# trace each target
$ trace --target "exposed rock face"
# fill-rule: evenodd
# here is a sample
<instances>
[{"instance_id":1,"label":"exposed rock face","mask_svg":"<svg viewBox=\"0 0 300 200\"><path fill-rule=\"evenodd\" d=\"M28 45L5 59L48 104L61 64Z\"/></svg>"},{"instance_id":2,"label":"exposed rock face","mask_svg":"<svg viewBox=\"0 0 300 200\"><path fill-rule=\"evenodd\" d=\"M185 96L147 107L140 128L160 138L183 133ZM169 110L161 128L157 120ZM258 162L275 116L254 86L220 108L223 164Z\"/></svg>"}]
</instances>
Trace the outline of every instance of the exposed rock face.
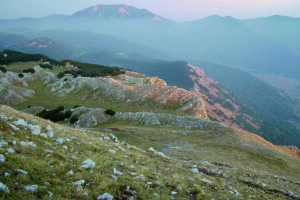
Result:
<instances>
[{"instance_id":1,"label":"exposed rock face","mask_svg":"<svg viewBox=\"0 0 300 200\"><path fill-rule=\"evenodd\" d=\"M20 78L18 78L17 74L12 72L8 72L4 74L0 72L0 101L2 104L15 105L25 102L27 98L28 98L34 95L36 93L32 90L26 89L27 88L17 87L13 85L17 82L22 82Z\"/></svg>"},{"instance_id":2,"label":"exposed rock face","mask_svg":"<svg viewBox=\"0 0 300 200\"><path fill-rule=\"evenodd\" d=\"M189 129L202 129L218 131L223 130L227 127L219 123L210 121L206 119L200 118L202 119L195 118L191 116L179 116L168 114L157 113L143 112L120 112L116 113L114 117L109 116L104 114L104 110L100 108L89 108L82 107L78 108L72 109L74 114L81 113L79 120L75 124L76 127L92 128L105 123L116 121L125 121L139 124L147 126L171 127L175 127Z\"/></svg>"},{"instance_id":3,"label":"exposed rock face","mask_svg":"<svg viewBox=\"0 0 300 200\"><path fill-rule=\"evenodd\" d=\"M220 121L225 123L229 125L233 125L240 128L245 128L244 125L247 124L254 128L258 130L259 128L259 123L254 119L241 110L242 108L236 103L239 100L235 98L230 93L221 87L220 87L218 83L207 76L204 71L197 67L190 64L187 65L190 69L190 77L194 82L194 87L192 93L202 98L206 107L208 117L212 119ZM243 122L238 124L237 121Z\"/></svg>"},{"instance_id":4,"label":"exposed rock face","mask_svg":"<svg viewBox=\"0 0 300 200\"><path fill-rule=\"evenodd\" d=\"M70 75L66 75L65 78L57 78L56 74L38 67L35 67L36 73L32 75L30 74L26 75L23 79L19 79L16 73L11 72L0 75L0 93L6 95L1 95L0 100L1 104L15 105L24 102L35 95L35 91L26 89L28 82L37 79L42 80L45 86L50 89L50 91L60 98L79 92L83 93L80 100L92 99L99 102L104 101L110 102L113 101L124 102L129 103L134 106L138 103L154 102L153 107L159 106L190 115L201 118L207 118L205 107L200 97L184 89L167 86L165 81L157 77L148 77L139 73L127 71L125 74L114 77L102 77L96 78L80 77L74 78ZM35 112L35 109L28 109L28 112ZM23 86L19 86L21 83ZM93 119L90 123L93 123Z\"/></svg>"}]
</instances>

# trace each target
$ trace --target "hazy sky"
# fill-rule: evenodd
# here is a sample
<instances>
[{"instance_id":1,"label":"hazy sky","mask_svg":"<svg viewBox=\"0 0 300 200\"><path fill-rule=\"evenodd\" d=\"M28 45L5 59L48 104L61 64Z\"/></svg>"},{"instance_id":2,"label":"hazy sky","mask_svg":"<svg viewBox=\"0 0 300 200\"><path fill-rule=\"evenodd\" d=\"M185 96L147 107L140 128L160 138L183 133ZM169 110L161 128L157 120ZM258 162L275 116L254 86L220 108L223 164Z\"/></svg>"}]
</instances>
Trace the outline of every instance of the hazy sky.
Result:
<instances>
[{"instance_id":1,"label":"hazy sky","mask_svg":"<svg viewBox=\"0 0 300 200\"><path fill-rule=\"evenodd\" d=\"M151 11L168 18L179 21L196 19L215 14L224 15L230 15L239 18L248 18L273 15L278 14L296 17L300 17L300 0L0 0L0 18L34 17L39 17L54 14L71 14L74 12L93 5L100 4L115 4L119 3L135 6L141 8L145 8Z\"/></svg>"}]
</instances>

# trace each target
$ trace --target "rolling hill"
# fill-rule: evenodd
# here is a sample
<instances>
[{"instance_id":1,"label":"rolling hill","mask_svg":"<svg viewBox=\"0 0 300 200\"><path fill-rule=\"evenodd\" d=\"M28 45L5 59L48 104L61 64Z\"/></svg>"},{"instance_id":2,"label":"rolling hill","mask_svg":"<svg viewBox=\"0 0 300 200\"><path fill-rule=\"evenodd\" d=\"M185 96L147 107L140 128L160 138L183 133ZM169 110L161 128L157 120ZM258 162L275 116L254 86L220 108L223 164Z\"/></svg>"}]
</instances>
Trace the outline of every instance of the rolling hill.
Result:
<instances>
[{"instance_id":1,"label":"rolling hill","mask_svg":"<svg viewBox=\"0 0 300 200\"><path fill-rule=\"evenodd\" d=\"M2 178L0 184L0 197L30 199L52 198L63 199L79 198L101 199L105 198L146 199L209 199L213 198L224 199L254 198L265 199L299 199L299 150L295 147L276 146L256 135L221 123L208 120L205 111L205 105L198 96L184 89L166 85L165 81L156 77L148 77L139 73L127 71L126 73L105 75L93 77L87 77L79 71L86 70L95 72L100 69L123 70L89 64L72 61L56 62L42 55L32 55L8 51L2 60L7 60L6 72L0 72L1 103L11 104L23 112L17 111L7 106L0 105L0 166ZM9 63L18 59L24 61L30 59L36 63L33 68L35 72L24 72L29 63ZM201 73L196 67L190 65L190 71L195 75ZM13 101L3 102L3 97ZM20 78L19 73L23 72L24 76ZM115 112L110 111L106 108L112 108Z\"/></svg>"}]
</instances>

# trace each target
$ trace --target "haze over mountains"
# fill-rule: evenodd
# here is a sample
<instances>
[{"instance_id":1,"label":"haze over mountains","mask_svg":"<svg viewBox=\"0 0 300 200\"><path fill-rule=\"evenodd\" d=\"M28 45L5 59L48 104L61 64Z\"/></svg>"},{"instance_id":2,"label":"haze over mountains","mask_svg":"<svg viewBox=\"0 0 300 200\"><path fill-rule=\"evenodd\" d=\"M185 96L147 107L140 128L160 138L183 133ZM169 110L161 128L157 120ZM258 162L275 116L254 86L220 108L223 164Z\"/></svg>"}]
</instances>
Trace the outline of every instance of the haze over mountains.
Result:
<instances>
[{"instance_id":1,"label":"haze over mountains","mask_svg":"<svg viewBox=\"0 0 300 200\"><path fill-rule=\"evenodd\" d=\"M300 44L297 38L300 25L300 19L281 16L243 20L215 15L200 20L178 23L146 10L124 5L99 5L81 10L69 16L65 15L52 15L38 19L27 18L4 20L0 20L0 49L11 49L31 53L41 53L56 59L70 59L113 66L119 66L153 76L158 76L166 80L169 85L173 85L193 91L198 83L190 77L190 69L186 64L191 63L205 70L210 77L219 83L220 91L227 91L216 96L212 95L203 88L198 89L202 94L206 94L207 104L211 106L209 116L214 119L236 125L241 128L258 133L276 144L300 144L297 138L300 133L290 121L298 121L299 112L295 112L297 101L275 88L259 80L247 72L270 74L300 79ZM238 114L231 116L231 111L227 108L224 99L231 99L234 105L238 105L239 111L229 108ZM216 87L213 83L208 90ZM250 119L239 117L243 115ZM236 70L232 68L238 68L243 70Z\"/></svg>"},{"instance_id":2,"label":"haze over mountains","mask_svg":"<svg viewBox=\"0 0 300 200\"><path fill-rule=\"evenodd\" d=\"M37 19L25 18L13 20L0 20L1 31L14 27L19 27L37 30L54 29L77 30L91 31L103 34L107 34L160 51L171 56L175 56L180 59L191 60L198 60L211 61L247 69L252 71L273 73L280 74L297 78L299 73L297 66L300 61L299 51L300 47L297 37L299 30L300 19L281 16L273 16L266 18L261 18L250 20L240 20L228 17L213 16L191 22L177 23L152 13L146 10L136 8L124 5L97 5L77 12L70 16L53 15L46 17Z\"/></svg>"},{"instance_id":3,"label":"haze over mountains","mask_svg":"<svg viewBox=\"0 0 300 200\"><path fill-rule=\"evenodd\" d=\"M71 15L52 15L41 18L25 18L0 21L0 199L88 199L111 200L127 199L131 200L216 199L300 199L300 66L299 19L280 16L243 20L215 15L200 20L177 23L147 10L125 5L98 5L78 11Z\"/></svg>"}]
</instances>

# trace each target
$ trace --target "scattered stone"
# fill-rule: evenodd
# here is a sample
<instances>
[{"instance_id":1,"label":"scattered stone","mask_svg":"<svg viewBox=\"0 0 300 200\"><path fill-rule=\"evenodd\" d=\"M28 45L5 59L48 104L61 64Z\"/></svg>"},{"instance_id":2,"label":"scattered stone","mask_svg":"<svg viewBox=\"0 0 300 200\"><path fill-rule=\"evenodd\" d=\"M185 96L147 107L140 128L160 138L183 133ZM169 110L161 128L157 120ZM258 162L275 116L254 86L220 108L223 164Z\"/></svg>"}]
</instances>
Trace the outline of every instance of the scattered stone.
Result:
<instances>
[{"instance_id":1,"label":"scattered stone","mask_svg":"<svg viewBox=\"0 0 300 200\"><path fill-rule=\"evenodd\" d=\"M7 186L1 182L0 183L0 191L2 191L8 194L9 194L9 190Z\"/></svg>"},{"instance_id":2,"label":"scattered stone","mask_svg":"<svg viewBox=\"0 0 300 200\"><path fill-rule=\"evenodd\" d=\"M89 196L87 192L84 192L83 195L85 198L89 198L87 197Z\"/></svg>"},{"instance_id":3,"label":"scattered stone","mask_svg":"<svg viewBox=\"0 0 300 200\"><path fill-rule=\"evenodd\" d=\"M151 152L152 152L156 155L160 156L164 158L168 158L168 156L167 156L163 153L158 151L151 147L147 150Z\"/></svg>"},{"instance_id":4,"label":"scattered stone","mask_svg":"<svg viewBox=\"0 0 300 200\"><path fill-rule=\"evenodd\" d=\"M29 186L25 186L24 189L25 191L36 192L38 190L38 186L36 185L33 185Z\"/></svg>"},{"instance_id":5,"label":"scattered stone","mask_svg":"<svg viewBox=\"0 0 300 200\"><path fill-rule=\"evenodd\" d=\"M41 127L38 125L30 125L29 128L32 134L35 135L39 135L41 131Z\"/></svg>"},{"instance_id":6,"label":"scattered stone","mask_svg":"<svg viewBox=\"0 0 300 200\"><path fill-rule=\"evenodd\" d=\"M107 152L114 154L116 154L116 151L112 149L111 149Z\"/></svg>"},{"instance_id":7,"label":"scattered stone","mask_svg":"<svg viewBox=\"0 0 300 200\"><path fill-rule=\"evenodd\" d=\"M172 191L171 194L173 196L177 195L178 193L174 191Z\"/></svg>"},{"instance_id":8,"label":"scattered stone","mask_svg":"<svg viewBox=\"0 0 300 200\"><path fill-rule=\"evenodd\" d=\"M16 131L20 130L20 129L12 124L8 123L13 130Z\"/></svg>"},{"instance_id":9,"label":"scattered stone","mask_svg":"<svg viewBox=\"0 0 300 200\"><path fill-rule=\"evenodd\" d=\"M192 170L191 168L191 172L195 174L198 174L199 172L197 168L193 168Z\"/></svg>"},{"instance_id":10,"label":"scattered stone","mask_svg":"<svg viewBox=\"0 0 300 200\"><path fill-rule=\"evenodd\" d=\"M19 169L17 169L17 172L21 173L25 175L29 174L28 173L27 171Z\"/></svg>"},{"instance_id":11,"label":"scattered stone","mask_svg":"<svg viewBox=\"0 0 300 200\"><path fill-rule=\"evenodd\" d=\"M69 175L73 175L74 174L73 170L71 170L66 174Z\"/></svg>"},{"instance_id":12,"label":"scattered stone","mask_svg":"<svg viewBox=\"0 0 300 200\"><path fill-rule=\"evenodd\" d=\"M189 176L188 181L194 181L196 180L192 177L190 177Z\"/></svg>"},{"instance_id":13,"label":"scattered stone","mask_svg":"<svg viewBox=\"0 0 300 200\"><path fill-rule=\"evenodd\" d=\"M52 138L54 135L53 130L51 126L52 125L47 125L46 130L47 128L48 133L48 137Z\"/></svg>"},{"instance_id":14,"label":"scattered stone","mask_svg":"<svg viewBox=\"0 0 300 200\"><path fill-rule=\"evenodd\" d=\"M12 154L15 153L15 150L11 148L7 148L9 149L6 149L7 152Z\"/></svg>"},{"instance_id":15,"label":"scattered stone","mask_svg":"<svg viewBox=\"0 0 300 200\"><path fill-rule=\"evenodd\" d=\"M62 148L66 150L68 149L68 148L65 144Z\"/></svg>"},{"instance_id":16,"label":"scattered stone","mask_svg":"<svg viewBox=\"0 0 300 200\"><path fill-rule=\"evenodd\" d=\"M51 198L53 195L53 193L49 191L48 194L49 197Z\"/></svg>"},{"instance_id":17,"label":"scattered stone","mask_svg":"<svg viewBox=\"0 0 300 200\"><path fill-rule=\"evenodd\" d=\"M64 139L63 138L59 138L55 140L56 144L60 145L64 143Z\"/></svg>"},{"instance_id":18,"label":"scattered stone","mask_svg":"<svg viewBox=\"0 0 300 200\"><path fill-rule=\"evenodd\" d=\"M118 177L113 175L112 174L112 178L116 181L118 180Z\"/></svg>"},{"instance_id":19,"label":"scattered stone","mask_svg":"<svg viewBox=\"0 0 300 200\"><path fill-rule=\"evenodd\" d=\"M20 144L22 146L30 146L36 148L36 144L35 144L32 142L25 142L21 141Z\"/></svg>"},{"instance_id":20,"label":"scattered stone","mask_svg":"<svg viewBox=\"0 0 300 200\"><path fill-rule=\"evenodd\" d=\"M115 175L122 176L123 174L123 173L119 171L114 168L113 172Z\"/></svg>"},{"instance_id":21,"label":"scattered stone","mask_svg":"<svg viewBox=\"0 0 300 200\"><path fill-rule=\"evenodd\" d=\"M113 200L113 196L112 195L108 193L105 193L100 196L98 196L97 200Z\"/></svg>"},{"instance_id":22,"label":"scattered stone","mask_svg":"<svg viewBox=\"0 0 300 200\"><path fill-rule=\"evenodd\" d=\"M96 167L95 166L95 162L90 159L86 159L82 164L81 167L85 169L92 168Z\"/></svg>"},{"instance_id":23,"label":"scattered stone","mask_svg":"<svg viewBox=\"0 0 300 200\"><path fill-rule=\"evenodd\" d=\"M179 191L182 191L182 186L180 185L175 188Z\"/></svg>"},{"instance_id":24,"label":"scattered stone","mask_svg":"<svg viewBox=\"0 0 300 200\"><path fill-rule=\"evenodd\" d=\"M204 178L199 180L202 182L208 184L213 184L213 182L207 179Z\"/></svg>"},{"instance_id":25,"label":"scattered stone","mask_svg":"<svg viewBox=\"0 0 300 200\"><path fill-rule=\"evenodd\" d=\"M5 172L4 175L5 177L9 177L11 175L9 173Z\"/></svg>"},{"instance_id":26,"label":"scattered stone","mask_svg":"<svg viewBox=\"0 0 300 200\"><path fill-rule=\"evenodd\" d=\"M0 142L0 148L4 146L7 146L8 144L6 141L2 140Z\"/></svg>"},{"instance_id":27,"label":"scattered stone","mask_svg":"<svg viewBox=\"0 0 300 200\"><path fill-rule=\"evenodd\" d=\"M48 182L45 182L44 185L48 186L52 185Z\"/></svg>"},{"instance_id":28,"label":"scattered stone","mask_svg":"<svg viewBox=\"0 0 300 200\"><path fill-rule=\"evenodd\" d=\"M81 180L74 182L73 185L76 185L78 190L82 190L83 189L82 186L85 182L85 180Z\"/></svg>"},{"instance_id":29,"label":"scattered stone","mask_svg":"<svg viewBox=\"0 0 300 200\"><path fill-rule=\"evenodd\" d=\"M4 162L5 160L5 156L1 154L0 155L0 162Z\"/></svg>"},{"instance_id":30,"label":"scattered stone","mask_svg":"<svg viewBox=\"0 0 300 200\"><path fill-rule=\"evenodd\" d=\"M14 121L13 123L18 126L20 126L27 127L28 125L29 124L25 121L23 120L25 119L18 119L18 121Z\"/></svg>"}]
</instances>

